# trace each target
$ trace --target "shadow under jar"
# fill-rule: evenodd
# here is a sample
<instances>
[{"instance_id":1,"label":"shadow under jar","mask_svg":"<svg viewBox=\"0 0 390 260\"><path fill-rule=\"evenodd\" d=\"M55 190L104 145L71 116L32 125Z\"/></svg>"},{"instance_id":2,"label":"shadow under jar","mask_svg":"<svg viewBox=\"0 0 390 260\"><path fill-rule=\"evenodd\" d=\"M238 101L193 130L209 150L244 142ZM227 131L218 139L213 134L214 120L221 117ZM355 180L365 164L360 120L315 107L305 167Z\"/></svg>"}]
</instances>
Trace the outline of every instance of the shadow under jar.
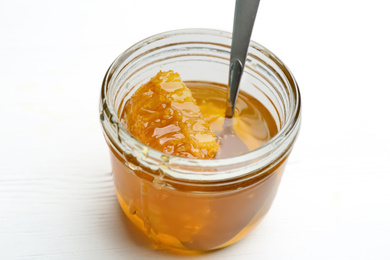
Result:
<instances>
[{"instance_id":1,"label":"shadow under jar","mask_svg":"<svg viewBox=\"0 0 390 260\"><path fill-rule=\"evenodd\" d=\"M206 160L182 158L168 155L146 146L129 133L121 122L120 117L123 112L126 102L139 87L144 84L159 71L173 70L179 73L184 81L195 82L209 82L226 85L228 80L231 34L226 32L204 29L185 29L162 33L146 39L129 48L116 59L106 73L102 87L100 105L100 117L105 138L109 147L115 188L120 205L129 219L158 245L163 247L191 251L206 251L228 246L239 240L255 227L268 211L276 194L288 156L292 149L300 127L300 110L301 104L298 86L292 74L274 54L255 42L251 42L240 89L253 97L262 103L274 120L278 132L262 146L247 153L236 157Z\"/></svg>"}]
</instances>

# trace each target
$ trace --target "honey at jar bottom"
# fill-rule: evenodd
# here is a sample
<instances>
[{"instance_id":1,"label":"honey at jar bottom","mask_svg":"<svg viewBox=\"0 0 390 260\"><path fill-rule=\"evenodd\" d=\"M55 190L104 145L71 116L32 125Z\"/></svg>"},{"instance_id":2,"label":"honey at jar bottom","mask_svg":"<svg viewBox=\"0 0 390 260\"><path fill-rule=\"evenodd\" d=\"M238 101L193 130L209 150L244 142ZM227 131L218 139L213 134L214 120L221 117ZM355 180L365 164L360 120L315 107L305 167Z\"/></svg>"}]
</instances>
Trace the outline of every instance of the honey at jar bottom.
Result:
<instances>
[{"instance_id":1,"label":"honey at jar bottom","mask_svg":"<svg viewBox=\"0 0 390 260\"><path fill-rule=\"evenodd\" d=\"M141 167L137 167L141 163L131 156L126 161L111 148L111 156L115 187L120 204L127 217L140 229L159 246L170 248L195 251L211 250L227 246L237 241L246 235L265 215L269 209L275 196L283 171L285 158L258 174L252 172L250 178L223 183L219 185L204 187L198 183L179 184L168 177L163 185L153 182L153 172L149 172ZM261 104L256 100L248 95L241 95L237 103L239 120L234 127L237 133L248 146L250 150L255 149L276 134L277 128L274 120ZM223 107L226 90L221 91L221 85L201 83L187 83L202 110L206 112L204 116L210 120L211 127L217 128L221 123L219 119L223 114ZM259 122L252 122L256 116Z\"/></svg>"}]
</instances>

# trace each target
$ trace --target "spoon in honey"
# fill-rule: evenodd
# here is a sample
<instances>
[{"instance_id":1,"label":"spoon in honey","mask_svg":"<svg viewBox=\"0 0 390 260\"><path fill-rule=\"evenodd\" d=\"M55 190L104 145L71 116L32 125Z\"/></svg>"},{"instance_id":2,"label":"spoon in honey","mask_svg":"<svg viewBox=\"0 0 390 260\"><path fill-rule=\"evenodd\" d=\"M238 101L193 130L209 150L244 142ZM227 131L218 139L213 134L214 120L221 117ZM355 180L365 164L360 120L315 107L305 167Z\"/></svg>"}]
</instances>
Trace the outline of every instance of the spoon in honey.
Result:
<instances>
[{"instance_id":1,"label":"spoon in honey","mask_svg":"<svg viewBox=\"0 0 390 260\"><path fill-rule=\"evenodd\" d=\"M243 154L249 151L248 147L245 144L237 135L233 127L235 106L239 90L240 81L243 73L252 31L254 24L260 0L236 0L234 19L232 40L230 57L229 76L227 104L223 130L216 132L216 134L220 139L220 147L216 158L222 158L231 157Z\"/></svg>"}]
</instances>

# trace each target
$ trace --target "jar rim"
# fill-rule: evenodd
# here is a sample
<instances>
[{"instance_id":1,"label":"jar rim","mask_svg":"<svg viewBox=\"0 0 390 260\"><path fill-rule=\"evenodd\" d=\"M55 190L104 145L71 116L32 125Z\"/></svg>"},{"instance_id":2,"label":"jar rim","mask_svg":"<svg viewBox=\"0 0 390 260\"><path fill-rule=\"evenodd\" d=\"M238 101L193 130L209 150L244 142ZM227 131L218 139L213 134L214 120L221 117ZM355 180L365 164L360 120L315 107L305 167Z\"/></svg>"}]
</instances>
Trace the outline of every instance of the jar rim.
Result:
<instances>
[{"instance_id":1,"label":"jar rim","mask_svg":"<svg viewBox=\"0 0 390 260\"><path fill-rule=\"evenodd\" d=\"M153 35L134 44L117 57L108 69L103 81L100 100L100 112L103 129L107 136L107 124L103 124L104 118L108 118L110 123L116 124L117 135L120 142L124 141L128 141L141 150L140 154L145 160L145 156L151 158L150 163L160 166L164 164L165 172L176 179L182 180L199 181L208 181L225 180L242 176L230 173L235 169L229 170L229 166L240 164L249 161L259 161L259 157L263 159L277 149L280 149L286 139L291 137L293 143L298 131L301 115L301 100L300 93L297 82L290 71L279 58L266 48L252 40L249 47L264 54L274 62L283 72L287 77L292 91L295 96L293 105L290 109L285 122L275 136L274 136L261 146L247 153L233 157L212 159L192 159L169 155L148 146L140 141L135 137L121 124L119 119L113 108L106 101L106 95L110 78L110 74L115 70L115 65L119 65L127 57L150 43L178 35L208 35L221 37L231 39L233 35L229 32L214 29L196 28L191 28L168 31ZM206 171L217 166L228 169L222 172ZM191 167L198 167L201 166L204 171L200 172L193 172ZM182 169L178 173L175 165L184 166L187 170Z\"/></svg>"}]
</instances>

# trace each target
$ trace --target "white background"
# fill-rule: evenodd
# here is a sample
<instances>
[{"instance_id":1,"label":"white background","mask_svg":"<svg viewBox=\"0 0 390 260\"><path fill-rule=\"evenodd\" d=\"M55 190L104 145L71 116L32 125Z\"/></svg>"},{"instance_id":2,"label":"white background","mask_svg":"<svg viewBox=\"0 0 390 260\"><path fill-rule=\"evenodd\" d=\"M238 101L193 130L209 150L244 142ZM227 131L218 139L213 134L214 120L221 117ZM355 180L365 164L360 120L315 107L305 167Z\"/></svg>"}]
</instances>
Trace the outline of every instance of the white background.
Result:
<instances>
[{"instance_id":1,"label":"white background","mask_svg":"<svg viewBox=\"0 0 390 260\"><path fill-rule=\"evenodd\" d=\"M234 7L234 0L160 1L135 0L86 1L0 0L0 259L179 259L183 257L150 249L150 243L127 221L116 200L111 177L107 146L104 141L98 117L98 102L102 79L111 62L124 50L145 37L168 30L192 27L211 28L231 31ZM390 115L390 36L390 7L387 0L331 0L325 1L303 0L262 0L252 38L275 53L293 72L301 89L303 104L303 121L300 135L290 159L277 196L267 218L245 239L232 247L190 259L390 259Z\"/></svg>"}]
</instances>

